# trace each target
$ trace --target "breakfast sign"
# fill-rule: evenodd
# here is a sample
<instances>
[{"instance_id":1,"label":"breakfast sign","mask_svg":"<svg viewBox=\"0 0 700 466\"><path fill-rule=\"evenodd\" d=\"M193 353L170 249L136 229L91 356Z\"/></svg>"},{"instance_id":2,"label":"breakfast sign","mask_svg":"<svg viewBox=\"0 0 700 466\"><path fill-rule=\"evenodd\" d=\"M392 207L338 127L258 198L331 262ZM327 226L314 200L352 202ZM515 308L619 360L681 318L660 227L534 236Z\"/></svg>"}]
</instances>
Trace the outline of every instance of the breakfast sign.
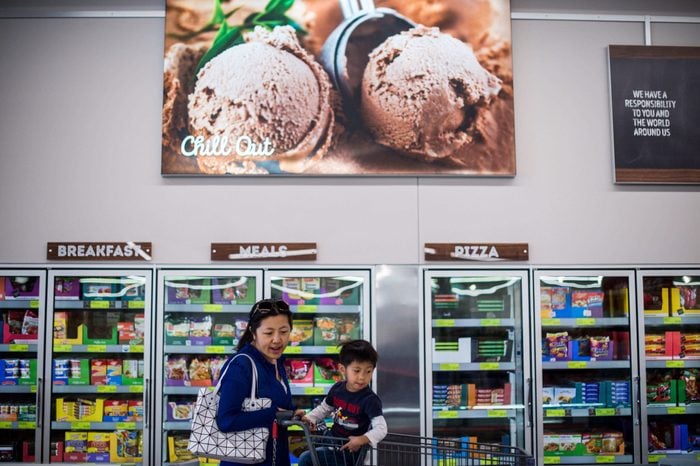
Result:
<instances>
[{"instance_id":1,"label":"breakfast sign","mask_svg":"<svg viewBox=\"0 0 700 466\"><path fill-rule=\"evenodd\" d=\"M612 115L615 179L616 183L700 183L700 130L698 126L700 119L700 47L636 46L609 45L611 107Z\"/></svg>"},{"instance_id":2,"label":"breakfast sign","mask_svg":"<svg viewBox=\"0 0 700 466\"><path fill-rule=\"evenodd\" d=\"M354 9L357 2L294 0L167 0L164 56L161 175L239 176L296 175L408 175L515 176L512 68L509 0L414 0L379 0L373 10Z\"/></svg>"}]
</instances>

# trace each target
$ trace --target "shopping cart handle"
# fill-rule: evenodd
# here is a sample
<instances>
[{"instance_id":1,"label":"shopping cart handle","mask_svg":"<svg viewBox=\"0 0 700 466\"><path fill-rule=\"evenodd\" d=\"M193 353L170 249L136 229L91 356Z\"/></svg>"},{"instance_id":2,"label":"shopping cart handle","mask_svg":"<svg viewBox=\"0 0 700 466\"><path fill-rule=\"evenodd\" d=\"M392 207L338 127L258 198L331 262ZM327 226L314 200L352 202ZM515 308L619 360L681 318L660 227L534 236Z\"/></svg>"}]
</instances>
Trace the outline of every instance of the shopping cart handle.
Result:
<instances>
[{"instance_id":1,"label":"shopping cart handle","mask_svg":"<svg viewBox=\"0 0 700 466\"><path fill-rule=\"evenodd\" d=\"M294 419L294 411L290 410L279 410L276 414L276 418L277 422L285 426L284 422Z\"/></svg>"}]
</instances>

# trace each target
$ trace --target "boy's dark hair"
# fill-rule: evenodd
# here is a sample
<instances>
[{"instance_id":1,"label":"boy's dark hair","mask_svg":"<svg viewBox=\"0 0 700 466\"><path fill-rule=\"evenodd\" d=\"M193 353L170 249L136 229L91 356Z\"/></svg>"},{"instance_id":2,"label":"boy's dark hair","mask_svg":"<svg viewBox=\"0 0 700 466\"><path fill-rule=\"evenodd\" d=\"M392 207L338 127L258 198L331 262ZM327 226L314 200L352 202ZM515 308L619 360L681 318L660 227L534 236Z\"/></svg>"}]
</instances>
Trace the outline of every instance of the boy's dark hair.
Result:
<instances>
[{"instance_id":1,"label":"boy's dark hair","mask_svg":"<svg viewBox=\"0 0 700 466\"><path fill-rule=\"evenodd\" d=\"M339 361L343 366L347 366L354 362L370 362L375 368L378 360L378 353L367 340L357 340L350 340L340 345Z\"/></svg>"}]
</instances>

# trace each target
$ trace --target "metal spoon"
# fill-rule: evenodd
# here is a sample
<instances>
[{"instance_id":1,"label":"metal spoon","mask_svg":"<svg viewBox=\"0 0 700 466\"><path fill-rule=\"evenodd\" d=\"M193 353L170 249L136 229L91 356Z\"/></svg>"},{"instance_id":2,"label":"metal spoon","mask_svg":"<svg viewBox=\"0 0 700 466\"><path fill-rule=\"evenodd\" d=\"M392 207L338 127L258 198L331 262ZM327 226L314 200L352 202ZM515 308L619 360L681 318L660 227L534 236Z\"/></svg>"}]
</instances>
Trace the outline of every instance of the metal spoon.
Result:
<instances>
[{"instance_id":1,"label":"metal spoon","mask_svg":"<svg viewBox=\"0 0 700 466\"><path fill-rule=\"evenodd\" d=\"M364 70L369 60L368 56L370 52L389 37L416 26L414 22L399 14L395 10L387 8L375 8L373 0L340 0L340 5L345 19L329 36L322 48L320 56L320 62L329 75L336 88L340 90L344 100L348 107L354 107L358 101Z\"/></svg>"}]
</instances>

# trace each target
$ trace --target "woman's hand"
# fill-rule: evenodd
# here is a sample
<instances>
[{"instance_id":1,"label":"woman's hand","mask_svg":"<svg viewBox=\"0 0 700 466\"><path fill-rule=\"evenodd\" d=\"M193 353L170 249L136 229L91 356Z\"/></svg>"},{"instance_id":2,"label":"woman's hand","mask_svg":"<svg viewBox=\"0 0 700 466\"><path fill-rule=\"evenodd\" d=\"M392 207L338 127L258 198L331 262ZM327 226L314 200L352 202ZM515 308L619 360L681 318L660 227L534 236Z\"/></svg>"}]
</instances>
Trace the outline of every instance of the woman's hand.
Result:
<instances>
[{"instance_id":1,"label":"woman's hand","mask_svg":"<svg viewBox=\"0 0 700 466\"><path fill-rule=\"evenodd\" d=\"M360 436L352 436L348 437L348 442L343 445L339 450L348 450L352 452L356 452L363 446L369 443L369 439L364 435Z\"/></svg>"},{"instance_id":2,"label":"woman's hand","mask_svg":"<svg viewBox=\"0 0 700 466\"><path fill-rule=\"evenodd\" d=\"M294 418L297 418L307 423L308 419L305 421L304 420L306 417L306 411L303 409L298 409L294 411Z\"/></svg>"}]
</instances>

